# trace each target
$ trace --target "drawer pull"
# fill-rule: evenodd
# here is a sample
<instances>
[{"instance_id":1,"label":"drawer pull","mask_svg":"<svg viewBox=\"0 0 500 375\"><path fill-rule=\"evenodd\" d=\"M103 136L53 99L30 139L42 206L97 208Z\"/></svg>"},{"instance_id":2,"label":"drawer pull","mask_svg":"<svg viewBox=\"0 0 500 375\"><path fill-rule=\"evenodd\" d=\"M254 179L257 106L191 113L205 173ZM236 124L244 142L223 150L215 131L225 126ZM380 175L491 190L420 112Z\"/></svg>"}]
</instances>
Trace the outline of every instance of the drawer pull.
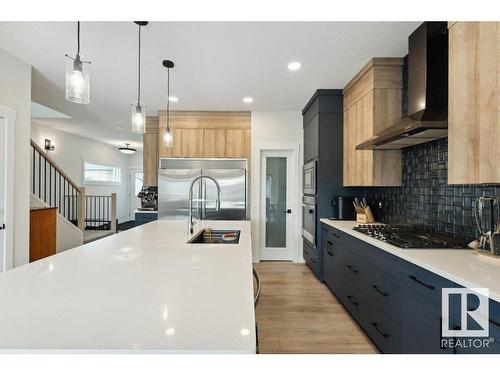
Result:
<instances>
[{"instance_id":1,"label":"drawer pull","mask_svg":"<svg viewBox=\"0 0 500 375\"><path fill-rule=\"evenodd\" d=\"M431 285L425 283L416 278L415 276L411 275L409 278L419 284L431 290L435 290L435 287Z\"/></svg>"},{"instance_id":2,"label":"drawer pull","mask_svg":"<svg viewBox=\"0 0 500 375\"><path fill-rule=\"evenodd\" d=\"M381 290L377 285L373 284L372 286L377 292L385 297L388 297L389 295L389 294Z\"/></svg>"},{"instance_id":3,"label":"drawer pull","mask_svg":"<svg viewBox=\"0 0 500 375\"><path fill-rule=\"evenodd\" d=\"M382 330L380 328L378 323L374 322L372 322L373 327L375 328L377 332L383 336L384 338L388 338L389 336L389 334L388 334Z\"/></svg>"},{"instance_id":4,"label":"drawer pull","mask_svg":"<svg viewBox=\"0 0 500 375\"><path fill-rule=\"evenodd\" d=\"M360 305L359 304L352 296L348 295L347 297L352 304L356 306Z\"/></svg>"},{"instance_id":5,"label":"drawer pull","mask_svg":"<svg viewBox=\"0 0 500 375\"><path fill-rule=\"evenodd\" d=\"M360 273L359 272L355 267L351 265L347 265L346 267L352 272L356 274Z\"/></svg>"},{"instance_id":6,"label":"drawer pull","mask_svg":"<svg viewBox=\"0 0 500 375\"><path fill-rule=\"evenodd\" d=\"M498 327L500 327L500 323L499 323L495 321L490 319L489 322Z\"/></svg>"}]
</instances>

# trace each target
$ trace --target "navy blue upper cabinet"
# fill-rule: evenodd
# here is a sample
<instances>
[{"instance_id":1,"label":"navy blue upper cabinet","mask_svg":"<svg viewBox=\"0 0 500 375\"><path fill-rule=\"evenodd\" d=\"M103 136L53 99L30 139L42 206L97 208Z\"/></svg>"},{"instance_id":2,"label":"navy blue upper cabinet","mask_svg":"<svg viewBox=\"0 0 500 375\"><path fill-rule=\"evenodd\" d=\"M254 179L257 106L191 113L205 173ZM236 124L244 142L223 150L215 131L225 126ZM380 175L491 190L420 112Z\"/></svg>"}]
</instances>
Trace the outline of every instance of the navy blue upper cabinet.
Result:
<instances>
[{"instance_id":1,"label":"navy blue upper cabinet","mask_svg":"<svg viewBox=\"0 0 500 375\"><path fill-rule=\"evenodd\" d=\"M319 127L319 115L317 114L311 121L304 126L304 163L312 160L318 158L318 153Z\"/></svg>"},{"instance_id":2,"label":"navy blue upper cabinet","mask_svg":"<svg viewBox=\"0 0 500 375\"><path fill-rule=\"evenodd\" d=\"M361 195L361 191L354 189L343 188L343 95L341 89L322 89L316 91L303 110L304 146L304 163L314 160L316 161L316 190L315 195L317 200L316 219L316 239L318 270L318 277L323 281L323 254L321 234L320 218L330 217L334 215L332 201L335 196L346 196ZM304 241L304 246L311 246Z\"/></svg>"}]
</instances>

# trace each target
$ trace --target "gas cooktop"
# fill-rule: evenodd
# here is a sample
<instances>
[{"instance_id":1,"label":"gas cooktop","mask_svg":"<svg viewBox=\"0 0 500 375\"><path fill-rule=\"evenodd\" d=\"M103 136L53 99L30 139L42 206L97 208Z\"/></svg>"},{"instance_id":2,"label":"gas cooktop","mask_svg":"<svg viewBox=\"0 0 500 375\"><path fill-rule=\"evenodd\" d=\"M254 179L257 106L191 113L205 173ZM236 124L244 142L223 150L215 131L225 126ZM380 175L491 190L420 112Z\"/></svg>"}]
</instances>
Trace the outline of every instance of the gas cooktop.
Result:
<instances>
[{"instance_id":1,"label":"gas cooktop","mask_svg":"<svg viewBox=\"0 0 500 375\"><path fill-rule=\"evenodd\" d=\"M465 238L457 237L453 237L446 234L427 231L415 226L399 225L371 224L362 224L352 229L392 245L402 248L458 248L456 249L466 248L469 241Z\"/></svg>"}]
</instances>

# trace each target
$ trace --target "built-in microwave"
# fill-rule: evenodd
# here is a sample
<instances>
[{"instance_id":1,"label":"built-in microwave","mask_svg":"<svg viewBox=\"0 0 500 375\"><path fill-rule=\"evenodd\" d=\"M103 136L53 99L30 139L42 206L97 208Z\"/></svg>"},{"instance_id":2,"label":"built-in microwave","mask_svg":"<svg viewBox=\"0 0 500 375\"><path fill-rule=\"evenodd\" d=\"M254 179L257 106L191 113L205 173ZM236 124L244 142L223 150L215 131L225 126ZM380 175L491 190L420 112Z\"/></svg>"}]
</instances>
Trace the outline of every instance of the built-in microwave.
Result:
<instances>
[{"instance_id":1,"label":"built-in microwave","mask_svg":"<svg viewBox=\"0 0 500 375\"><path fill-rule=\"evenodd\" d=\"M316 161L312 161L307 163L306 163L303 168L303 193L309 195L316 195L316 167L317 163Z\"/></svg>"}]
</instances>

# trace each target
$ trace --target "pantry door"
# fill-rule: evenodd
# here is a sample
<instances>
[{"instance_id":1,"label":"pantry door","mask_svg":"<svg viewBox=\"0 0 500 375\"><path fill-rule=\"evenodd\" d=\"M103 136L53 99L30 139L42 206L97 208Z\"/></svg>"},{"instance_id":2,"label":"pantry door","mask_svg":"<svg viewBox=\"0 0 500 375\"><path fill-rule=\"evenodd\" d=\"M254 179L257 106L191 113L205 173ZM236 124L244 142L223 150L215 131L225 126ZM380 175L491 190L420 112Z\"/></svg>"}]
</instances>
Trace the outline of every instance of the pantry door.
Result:
<instances>
[{"instance_id":1,"label":"pantry door","mask_svg":"<svg viewBox=\"0 0 500 375\"><path fill-rule=\"evenodd\" d=\"M263 150L261 154L260 203L261 222L260 235L260 260L294 260L297 249L297 243L295 234L298 213L297 209L297 178L295 168L295 155L294 150Z\"/></svg>"}]
</instances>

